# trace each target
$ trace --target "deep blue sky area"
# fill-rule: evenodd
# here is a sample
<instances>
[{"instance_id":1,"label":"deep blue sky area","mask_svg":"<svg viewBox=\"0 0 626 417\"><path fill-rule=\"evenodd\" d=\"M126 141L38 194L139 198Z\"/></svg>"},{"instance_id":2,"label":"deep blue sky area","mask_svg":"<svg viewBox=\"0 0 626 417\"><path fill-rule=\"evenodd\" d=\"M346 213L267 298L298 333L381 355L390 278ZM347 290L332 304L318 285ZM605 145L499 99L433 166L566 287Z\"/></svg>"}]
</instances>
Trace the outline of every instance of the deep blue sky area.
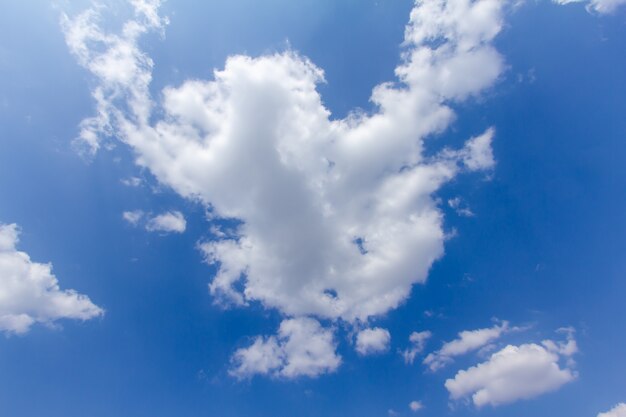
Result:
<instances>
[{"instance_id":1,"label":"deep blue sky area","mask_svg":"<svg viewBox=\"0 0 626 417\"><path fill-rule=\"evenodd\" d=\"M626 400L626 258L623 254L626 243L626 9L605 16L587 12L582 5L559 6L548 1L531 1L505 13L506 24L494 43L508 66L500 79L481 95L453 106L458 117L443 134L427 139L427 147L456 146L492 125L497 130L492 144L496 165L490 173L462 174L436 192L446 229L445 255L433 264L426 283L415 285L409 298L398 308L370 322L389 330L392 337L388 353L364 358L354 353L349 326L335 323L341 366L334 372L313 378L278 379L260 375L242 382L228 375L230 355L257 335L275 333L283 315L260 304L226 310L215 304L207 286L217 270L204 262L197 243L209 237L203 204L181 197L134 163L134 150L121 143L83 159L72 145L81 120L95 112L90 90L94 82L68 51L60 24L62 10L75 15L90 4L43 1L20 2L0 1L0 223L17 223L22 231L18 247L37 262L50 262L62 288L74 289L107 311L104 316L86 321L60 320L54 326L36 325L26 334L0 336L0 416L163 417L410 416L409 401L421 401L424 407L414 415L431 416L545 416L592 417ZM324 69L326 82L318 89L333 118L343 118L354 108L373 111L369 98L374 85L393 79L412 2L407 0L210 1L168 0L161 9L171 19L163 38L152 32L139 44L154 61L153 96L159 100L161 88L191 79L210 79L232 54L259 55L293 49ZM407 366L399 352L407 347L410 332L428 330L433 334L425 353L432 352L464 330L492 327L495 318L526 329L506 335L506 343L519 344L559 338L555 329L574 326L579 352L575 357L577 378L554 392L496 407L451 401L443 383L457 372L484 360L471 355L455 358L454 364L433 374L418 361ZM152 233L123 221L121 212L139 209L149 213L180 210L188 221L185 233ZM446 202L458 196L475 216L461 217ZM128 11L117 0L108 7L121 10L109 23L115 28ZM147 185L129 188L120 181L135 175Z\"/></svg>"}]
</instances>

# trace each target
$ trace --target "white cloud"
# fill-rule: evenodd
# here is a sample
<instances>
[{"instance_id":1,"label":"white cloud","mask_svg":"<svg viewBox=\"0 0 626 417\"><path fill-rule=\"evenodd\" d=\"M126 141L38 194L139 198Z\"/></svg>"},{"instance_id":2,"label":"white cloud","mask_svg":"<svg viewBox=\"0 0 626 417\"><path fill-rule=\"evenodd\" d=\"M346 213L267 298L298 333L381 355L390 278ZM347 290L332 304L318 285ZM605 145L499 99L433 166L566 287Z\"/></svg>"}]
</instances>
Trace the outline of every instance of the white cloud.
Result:
<instances>
[{"instance_id":1,"label":"white cloud","mask_svg":"<svg viewBox=\"0 0 626 417\"><path fill-rule=\"evenodd\" d=\"M318 321L308 318L285 319L281 324L277 336L257 337L250 347L238 349L231 358L232 366L230 374L240 379L249 378L257 374L283 378L293 378L301 376L315 377L325 373L335 371L341 363L341 357L335 353L336 347L332 330L322 328Z\"/></svg>"},{"instance_id":2,"label":"white cloud","mask_svg":"<svg viewBox=\"0 0 626 417\"><path fill-rule=\"evenodd\" d=\"M429 367L431 371L436 371L444 367L453 360L453 357L462 355L468 352L476 350L490 343L499 338L504 333L509 331L509 323L505 321L491 328L486 328L469 331L463 331L458 334L458 338L452 341L446 343L437 351L430 354L424 359L423 363Z\"/></svg>"},{"instance_id":3,"label":"white cloud","mask_svg":"<svg viewBox=\"0 0 626 417\"><path fill-rule=\"evenodd\" d=\"M464 217L472 217L475 215L471 210L469 207L463 205L460 197L456 197L448 200L448 204L451 208L455 210L458 215Z\"/></svg>"},{"instance_id":4,"label":"white cloud","mask_svg":"<svg viewBox=\"0 0 626 417\"><path fill-rule=\"evenodd\" d=\"M409 295L412 284L425 282L430 265L443 254L443 218L431 194L462 171L490 168L494 162L489 148L494 131L490 128L457 151L445 150L432 158L422 155L424 138L444 130L455 117L450 106L491 86L503 71L503 60L490 43L502 27L501 0L417 2L407 26L403 62L396 68L397 82L380 84L372 92L373 114L354 113L345 119L331 121L315 85L323 80L323 71L305 58L291 51L258 57L231 56L211 81L192 80L163 90L163 118L151 123L154 104L149 95L152 61L136 47L138 34L151 28L163 28L163 22L147 12L125 25L121 36L105 34L97 25L98 12L91 11L63 23L69 47L79 60L100 81L94 92L99 114L83 123L84 140L97 149L97 138L113 133L136 151L138 164L149 169L160 181L184 196L211 206L216 217L235 218L242 222L236 237L202 244L207 259L219 267L209 289L218 300L244 305L253 300L292 316L308 315L352 321L380 315L398 306Z\"/></svg>"},{"instance_id":5,"label":"white cloud","mask_svg":"<svg viewBox=\"0 0 626 417\"><path fill-rule=\"evenodd\" d=\"M100 143L103 137L110 137L116 133L115 121L121 111L115 107L115 99L123 97L138 122L145 122L153 107L147 98L153 62L137 45L138 37L151 30L163 30L168 21L158 16L159 0L131 0L135 13L135 19L128 21L123 27L120 35L103 32L99 26L101 7L90 9L73 19L63 14L61 21L67 45L82 65L98 78L100 84L91 92L96 104L96 115L81 121L78 142L86 146L88 152L95 153L100 147Z\"/></svg>"},{"instance_id":6,"label":"white cloud","mask_svg":"<svg viewBox=\"0 0 626 417\"><path fill-rule=\"evenodd\" d=\"M182 213L178 211L170 211L150 218L146 224L146 230L150 231L183 233L186 229L186 221Z\"/></svg>"},{"instance_id":7,"label":"white cloud","mask_svg":"<svg viewBox=\"0 0 626 417\"><path fill-rule=\"evenodd\" d=\"M130 177L128 178L120 180L122 184L129 187L137 187L141 185L143 181L141 178L137 177Z\"/></svg>"},{"instance_id":8,"label":"white cloud","mask_svg":"<svg viewBox=\"0 0 626 417\"><path fill-rule=\"evenodd\" d=\"M16 246L19 240L19 230L16 224L0 224L0 331L19 334L27 332L33 324L40 323L49 325L62 318L86 320L102 315L104 311L90 301L88 297L73 290L61 290L57 279L52 273L52 265L33 262L27 253L17 250Z\"/></svg>"},{"instance_id":9,"label":"white cloud","mask_svg":"<svg viewBox=\"0 0 626 417\"><path fill-rule=\"evenodd\" d=\"M568 359L574 352L566 346L570 345L571 338L567 343L559 343L551 341L542 342L543 346L536 344L525 344L518 346L509 345L492 355L489 360L465 370L459 371L454 378L446 381L445 386L448 390L452 399L459 399L471 396L474 406L481 407L487 405L497 406L523 399L528 399L555 390L572 381L578 376L571 367L571 363L561 368L558 362L562 359Z\"/></svg>"},{"instance_id":10,"label":"white cloud","mask_svg":"<svg viewBox=\"0 0 626 417\"><path fill-rule=\"evenodd\" d=\"M495 164L495 162L491 145L495 132L494 128L490 128L479 136L471 138L466 144L465 151L463 157L463 161L470 170L482 170L492 168Z\"/></svg>"},{"instance_id":11,"label":"white cloud","mask_svg":"<svg viewBox=\"0 0 626 417\"><path fill-rule=\"evenodd\" d=\"M389 331L381 328L371 328L362 330L357 334L356 341L356 351L363 356L375 354L384 352L388 350L391 338Z\"/></svg>"},{"instance_id":12,"label":"white cloud","mask_svg":"<svg viewBox=\"0 0 626 417\"><path fill-rule=\"evenodd\" d=\"M122 214L122 218L126 221L132 225L137 225L144 215L144 212L141 210L136 210L132 211L124 211Z\"/></svg>"},{"instance_id":13,"label":"white cloud","mask_svg":"<svg viewBox=\"0 0 626 417\"><path fill-rule=\"evenodd\" d=\"M402 353L406 364L411 364L414 362L416 356L423 351L428 340L431 338L432 334L430 331L424 331L420 332L414 332L409 336L409 340L412 345L404 351Z\"/></svg>"},{"instance_id":14,"label":"white cloud","mask_svg":"<svg viewBox=\"0 0 626 417\"><path fill-rule=\"evenodd\" d=\"M98 83L92 94L97 105L96 116L82 121L80 139L95 153L103 139L117 138L132 147L139 165L182 196L210 207L214 218L237 219L240 223L235 235L221 236L200 246L208 260L219 268L209 287L217 303L244 305L256 301L287 316L311 316L355 322L386 313L403 303L414 284L425 282L430 266L444 253L443 215L433 195L441 186L463 172L488 169L495 165L491 145L495 130L489 127L459 150L444 149L429 157L423 153L425 138L443 132L455 118L452 106L491 87L504 70L503 60L491 43L501 29L503 0L417 1L405 31L404 52L394 82L380 84L371 91L372 113L354 112L344 119L331 119L316 88L324 79L323 71L309 60L292 51L257 57L231 56L211 80L190 80L162 91L163 102L155 103L149 93L153 61L138 48L138 36L150 30L163 30L166 21L157 15L158 2L133 1L137 17L124 25L120 36L104 32L98 24L100 9L92 9L72 19L65 17L63 23L67 44L79 63L94 75ZM255 351L281 351L280 340L257 339Z\"/></svg>"},{"instance_id":15,"label":"white cloud","mask_svg":"<svg viewBox=\"0 0 626 417\"><path fill-rule=\"evenodd\" d=\"M564 5L574 3L586 3L588 11L596 12L602 14L608 14L613 13L620 7L626 4L626 0L553 0L553 2L559 4Z\"/></svg>"},{"instance_id":16,"label":"white cloud","mask_svg":"<svg viewBox=\"0 0 626 417\"><path fill-rule=\"evenodd\" d=\"M409 403L409 407L411 411L416 412L424 408L423 404L419 401L412 401Z\"/></svg>"},{"instance_id":17,"label":"white cloud","mask_svg":"<svg viewBox=\"0 0 626 417\"><path fill-rule=\"evenodd\" d=\"M626 417L626 404L624 403L620 403L610 410L610 411L598 414L597 417Z\"/></svg>"}]
</instances>

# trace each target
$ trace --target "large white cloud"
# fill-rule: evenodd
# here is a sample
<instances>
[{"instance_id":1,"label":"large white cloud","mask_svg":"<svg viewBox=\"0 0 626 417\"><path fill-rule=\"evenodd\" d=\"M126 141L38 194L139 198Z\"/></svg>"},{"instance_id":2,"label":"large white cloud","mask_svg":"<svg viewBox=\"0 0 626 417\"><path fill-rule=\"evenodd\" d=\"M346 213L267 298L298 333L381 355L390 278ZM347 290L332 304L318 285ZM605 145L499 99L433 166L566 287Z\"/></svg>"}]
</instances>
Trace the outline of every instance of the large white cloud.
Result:
<instances>
[{"instance_id":1,"label":"large white cloud","mask_svg":"<svg viewBox=\"0 0 626 417\"><path fill-rule=\"evenodd\" d=\"M211 81L194 80L163 90L163 118L150 123L151 109L155 106L148 93L152 61L137 48L137 36L150 28L163 28L163 21L145 8L137 8L137 19L126 24L121 35L106 34L97 26L97 13L93 10L63 22L68 44L81 63L100 81L93 94L98 104L98 116L83 122L81 137L95 149L100 137L113 133L132 147L137 155L137 163L150 169L157 178L185 197L196 199L211 207L215 216L242 221L235 237L202 244L208 260L220 268L209 288L215 296L240 305L255 300L289 315L311 315L352 320L378 315L398 306L408 295L413 283L424 282L431 264L443 254L442 215L431 195L460 172L490 168L495 163L489 147L495 131L489 128L460 150L445 150L430 158L423 155L424 137L442 131L455 117L449 104L479 93L495 81L503 69L502 58L489 43L501 29L501 0L417 2L406 30L404 59L396 70L398 82L378 85L371 96L376 109L372 114L355 113L343 120L331 120L315 87L323 78L323 71L294 51L258 57L231 56Z\"/></svg>"},{"instance_id":2,"label":"large white cloud","mask_svg":"<svg viewBox=\"0 0 626 417\"><path fill-rule=\"evenodd\" d=\"M496 406L534 397L557 389L574 380L577 376L570 357L577 351L575 342L571 336L566 343L558 343L548 339L540 344L525 344L518 346L509 345L492 355L487 361L457 373L455 377L446 381L445 386L448 390L452 399L459 399L471 396L472 402L478 407L489 405ZM567 363L563 368L559 363L563 358Z\"/></svg>"},{"instance_id":3,"label":"large white cloud","mask_svg":"<svg viewBox=\"0 0 626 417\"><path fill-rule=\"evenodd\" d=\"M207 205L215 218L235 218L241 223L237 229L200 245L208 261L219 268L209 287L217 302L243 305L256 301L292 317L311 316L355 322L386 313L406 300L414 283L423 283L433 262L444 254L443 216L432 194L460 173L488 169L496 163L490 147L496 130L487 126L460 149L446 149L427 157L423 152L425 139L444 130L454 119L453 105L492 86L504 69L503 60L490 43L501 29L503 0L416 1L405 32L405 49L394 81L374 87L371 98L374 108L371 113L356 111L343 119L331 119L316 88L324 79L323 71L306 58L292 51L257 57L229 56L223 69L215 71L213 80L191 80L163 90L163 102L155 103L148 94L153 61L137 47L138 36L150 30L163 30L166 21L157 15L158 1L134 3L136 15L118 35L104 32L98 24L99 11L95 9L62 21L68 46L79 62L95 76L97 84L92 93L97 105L97 115L82 122L79 139L95 152L102 142L114 136L134 149L138 164L149 169L159 181L185 197Z\"/></svg>"},{"instance_id":4,"label":"large white cloud","mask_svg":"<svg viewBox=\"0 0 626 417\"><path fill-rule=\"evenodd\" d=\"M321 374L336 370L341 362L341 357L335 353L336 347L332 330L323 328L316 320L308 318L287 319L281 323L277 336L257 337L249 347L238 349L232 357L232 367L229 373L238 378L248 378L258 374L284 378L293 378L301 376L315 377Z\"/></svg>"},{"instance_id":5,"label":"large white cloud","mask_svg":"<svg viewBox=\"0 0 626 417\"><path fill-rule=\"evenodd\" d=\"M598 414L597 417L626 417L626 404L624 403L620 403L610 410L610 411Z\"/></svg>"},{"instance_id":6,"label":"large white cloud","mask_svg":"<svg viewBox=\"0 0 626 417\"><path fill-rule=\"evenodd\" d=\"M498 339L504 333L510 330L508 322L504 321L500 325L496 325L491 328L486 328L468 331L462 331L458 333L458 338L452 341L444 343L441 349L426 356L423 363L429 367L432 372L442 368L452 361L453 357L465 354L465 353L476 350Z\"/></svg>"},{"instance_id":7,"label":"large white cloud","mask_svg":"<svg viewBox=\"0 0 626 417\"><path fill-rule=\"evenodd\" d=\"M61 290L57 279L52 273L52 265L33 262L27 253L17 250L16 246L18 242L19 230L16 224L0 224L0 331L19 334L27 332L34 323L51 324L61 318L87 320L102 315L103 310L91 302L87 296L80 294L73 290Z\"/></svg>"}]
</instances>

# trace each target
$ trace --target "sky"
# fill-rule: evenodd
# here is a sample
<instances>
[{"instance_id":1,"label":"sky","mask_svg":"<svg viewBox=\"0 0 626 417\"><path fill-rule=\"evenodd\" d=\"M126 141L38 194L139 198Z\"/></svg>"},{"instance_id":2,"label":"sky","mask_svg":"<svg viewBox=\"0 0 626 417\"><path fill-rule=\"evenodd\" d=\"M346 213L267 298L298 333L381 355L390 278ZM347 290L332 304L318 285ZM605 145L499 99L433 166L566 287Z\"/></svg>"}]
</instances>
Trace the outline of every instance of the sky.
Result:
<instances>
[{"instance_id":1,"label":"sky","mask_svg":"<svg viewBox=\"0 0 626 417\"><path fill-rule=\"evenodd\" d=\"M9 416L153 417L186 416L408 416L516 416L626 417L626 301L625 259L626 155L626 0L342 0L262 1L117 0L106 2L37 0L29 2L0 1L0 413Z\"/></svg>"}]
</instances>

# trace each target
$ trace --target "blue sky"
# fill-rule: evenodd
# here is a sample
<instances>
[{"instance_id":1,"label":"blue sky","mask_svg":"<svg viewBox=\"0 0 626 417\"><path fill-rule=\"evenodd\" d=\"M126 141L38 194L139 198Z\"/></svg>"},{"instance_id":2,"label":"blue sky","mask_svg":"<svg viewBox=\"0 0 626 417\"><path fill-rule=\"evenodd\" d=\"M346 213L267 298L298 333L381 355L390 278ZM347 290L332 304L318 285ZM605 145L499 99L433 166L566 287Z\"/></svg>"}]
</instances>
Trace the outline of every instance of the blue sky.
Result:
<instances>
[{"instance_id":1,"label":"blue sky","mask_svg":"<svg viewBox=\"0 0 626 417\"><path fill-rule=\"evenodd\" d=\"M98 8L87 2L42 1L0 4L0 365L0 403L7 416L506 416L551 415L619 417L626 416L624 262L626 183L626 97L626 7L621 0L507 2L503 0L447 1L215 1L200 5L190 1L115 1Z\"/></svg>"}]
</instances>

